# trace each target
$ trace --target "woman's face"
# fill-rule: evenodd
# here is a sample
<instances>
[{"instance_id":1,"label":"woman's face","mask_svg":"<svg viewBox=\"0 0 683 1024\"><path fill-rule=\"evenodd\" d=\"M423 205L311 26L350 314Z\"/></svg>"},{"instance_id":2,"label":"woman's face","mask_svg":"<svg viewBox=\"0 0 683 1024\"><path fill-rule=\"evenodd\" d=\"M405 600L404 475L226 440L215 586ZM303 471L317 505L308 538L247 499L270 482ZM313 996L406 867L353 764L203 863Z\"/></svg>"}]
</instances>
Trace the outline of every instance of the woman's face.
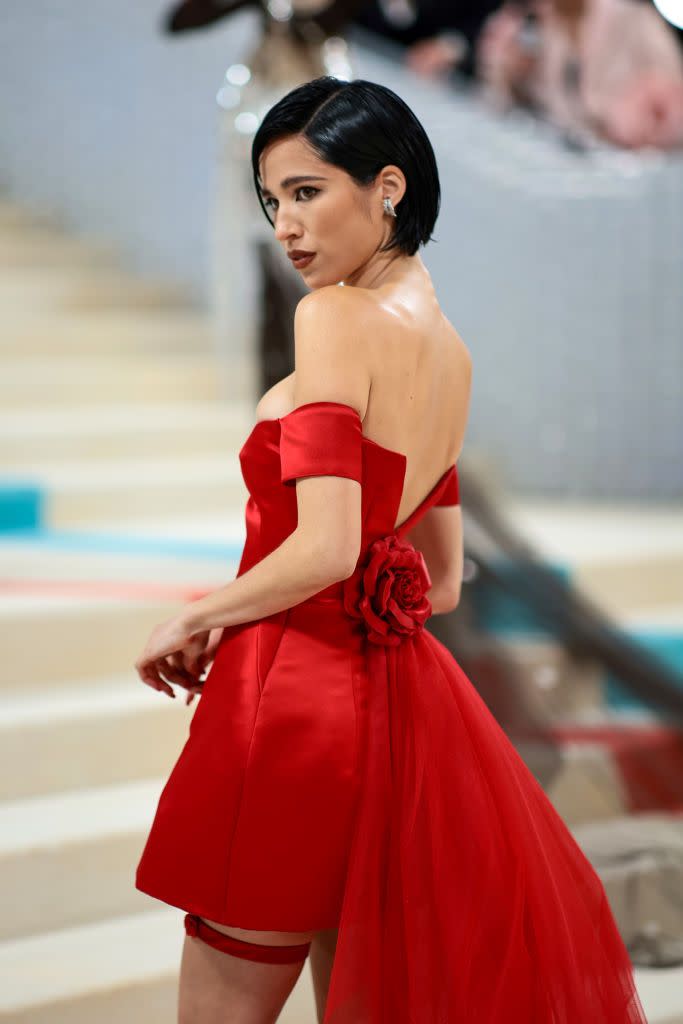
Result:
<instances>
[{"instance_id":1,"label":"woman's face","mask_svg":"<svg viewBox=\"0 0 683 1024\"><path fill-rule=\"evenodd\" d=\"M400 186L401 171L393 167L383 168L372 187L361 189L345 171L320 159L300 136L290 136L272 143L264 149L259 168L263 200L274 225L275 235L287 254L297 250L316 253L307 265L295 266L311 289L358 278L381 245L389 238L392 228L383 206L383 196L390 195L396 207L403 190Z\"/></svg>"}]
</instances>

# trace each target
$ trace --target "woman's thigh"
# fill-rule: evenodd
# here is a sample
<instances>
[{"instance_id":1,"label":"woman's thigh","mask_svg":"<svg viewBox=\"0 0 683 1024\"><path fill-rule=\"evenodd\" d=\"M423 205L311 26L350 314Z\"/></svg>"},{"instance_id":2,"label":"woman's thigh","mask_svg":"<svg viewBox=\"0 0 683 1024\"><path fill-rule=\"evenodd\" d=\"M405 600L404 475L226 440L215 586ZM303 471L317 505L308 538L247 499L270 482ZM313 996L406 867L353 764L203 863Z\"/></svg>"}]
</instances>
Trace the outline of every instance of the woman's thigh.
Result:
<instances>
[{"instance_id":1,"label":"woman's thigh","mask_svg":"<svg viewBox=\"0 0 683 1024\"><path fill-rule=\"evenodd\" d=\"M183 950L179 982L178 1024L225 1024L226 1019L236 1024L271 1024L276 1021L305 964L305 958L298 958L292 962L272 963L231 955L187 934ZM270 946L285 946L303 944L312 940L316 932L285 932L249 930L228 926L202 918L204 922L222 933L238 940Z\"/></svg>"}]
</instances>

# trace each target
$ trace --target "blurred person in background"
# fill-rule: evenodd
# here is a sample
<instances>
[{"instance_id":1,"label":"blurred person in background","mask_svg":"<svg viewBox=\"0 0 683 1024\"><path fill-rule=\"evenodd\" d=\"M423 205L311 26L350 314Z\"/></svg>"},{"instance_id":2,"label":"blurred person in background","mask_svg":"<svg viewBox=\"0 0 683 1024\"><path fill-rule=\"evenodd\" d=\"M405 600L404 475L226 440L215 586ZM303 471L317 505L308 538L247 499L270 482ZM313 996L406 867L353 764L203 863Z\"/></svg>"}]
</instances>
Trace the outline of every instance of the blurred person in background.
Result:
<instances>
[{"instance_id":1,"label":"blurred person in background","mask_svg":"<svg viewBox=\"0 0 683 1024\"><path fill-rule=\"evenodd\" d=\"M346 23L354 22L368 31L405 46L405 63L412 70L427 77L448 77L453 72L470 77L475 75L476 41L486 18L500 7L501 0L380 0L292 0L293 13L300 16L311 15L330 31L342 31ZM182 0L169 10L167 20L170 32L179 32L203 28L245 7L262 7L261 0Z\"/></svg>"},{"instance_id":2,"label":"blurred person in background","mask_svg":"<svg viewBox=\"0 0 683 1024\"><path fill-rule=\"evenodd\" d=\"M358 25L406 46L405 65L417 73L429 77L449 77L453 72L470 77L476 73L475 60L477 40L487 17L500 8L502 0L404 0L370 0L361 5L354 19Z\"/></svg>"},{"instance_id":3,"label":"blurred person in background","mask_svg":"<svg viewBox=\"0 0 683 1024\"><path fill-rule=\"evenodd\" d=\"M671 149L683 147L683 54L674 33L651 4L630 0L533 0L528 4L506 3L502 9L488 18L479 38L477 50L477 72L493 98L504 105L517 102L538 109L565 131L596 136L622 147Z\"/></svg>"}]
</instances>

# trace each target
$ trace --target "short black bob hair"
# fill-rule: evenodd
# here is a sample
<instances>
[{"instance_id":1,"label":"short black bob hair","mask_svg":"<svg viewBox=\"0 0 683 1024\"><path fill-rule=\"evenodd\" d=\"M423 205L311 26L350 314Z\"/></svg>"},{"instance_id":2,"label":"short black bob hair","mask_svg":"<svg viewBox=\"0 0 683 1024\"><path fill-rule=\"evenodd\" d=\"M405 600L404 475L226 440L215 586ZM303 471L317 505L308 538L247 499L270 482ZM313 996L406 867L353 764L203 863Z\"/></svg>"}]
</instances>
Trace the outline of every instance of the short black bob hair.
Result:
<instances>
[{"instance_id":1,"label":"short black bob hair","mask_svg":"<svg viewBox=\"0 0 683 1024\"><path fill-rule=\"evenodd\" d=\"M256 132L252 145L251 158L254 183L260 204L269 222L273 224L263 200L259 172L259 162L264 149L273 142L287 136L300 134L322 160L345 170L360 186L369 185L385 165L397 165L406 176L406 191L397 209L392 237L380 252L395 249L412 256L430 238L440 207L440 187L435 155L423 126L405 102L389 88L363 79L347 81L330 76L321 76L291 90L268 111Z\"/></svg>"}]
</instances>

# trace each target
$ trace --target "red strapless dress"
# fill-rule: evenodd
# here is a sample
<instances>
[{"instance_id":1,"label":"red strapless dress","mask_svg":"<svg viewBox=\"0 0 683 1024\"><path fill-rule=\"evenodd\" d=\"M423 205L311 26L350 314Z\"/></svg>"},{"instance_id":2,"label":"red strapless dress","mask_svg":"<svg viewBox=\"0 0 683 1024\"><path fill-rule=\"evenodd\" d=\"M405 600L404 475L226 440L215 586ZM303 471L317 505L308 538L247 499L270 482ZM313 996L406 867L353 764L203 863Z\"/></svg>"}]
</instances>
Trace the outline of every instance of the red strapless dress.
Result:
<instances>
[{"instance_id":1,"label":"red strapless dress","mask_svg":"<svg viewBox=\"0 0 683 1024\"><path fill-rule=\"evenodd\" d=\"M431 506L459 502L456 465L443 474L409 518L395 528L407 457L364 437L358 412L344 403L317 401L301 406L280 419L258 421L239 453L249 496L246 507L247 536L238 576L275 549L297 525L295 478L315 474L351 477L362 485L362 550L355 573L288 610L226 628L189 727L189 735L161 795L136 874L136 888L185 911L240 928L295 931L340 928L324 1024L642 1024L646 1019L634 986L630 959L615 925L601 881L537 781L448 649L423 625L430 613L427 568L405 535Z\"/></svg>"}]
</instances>

